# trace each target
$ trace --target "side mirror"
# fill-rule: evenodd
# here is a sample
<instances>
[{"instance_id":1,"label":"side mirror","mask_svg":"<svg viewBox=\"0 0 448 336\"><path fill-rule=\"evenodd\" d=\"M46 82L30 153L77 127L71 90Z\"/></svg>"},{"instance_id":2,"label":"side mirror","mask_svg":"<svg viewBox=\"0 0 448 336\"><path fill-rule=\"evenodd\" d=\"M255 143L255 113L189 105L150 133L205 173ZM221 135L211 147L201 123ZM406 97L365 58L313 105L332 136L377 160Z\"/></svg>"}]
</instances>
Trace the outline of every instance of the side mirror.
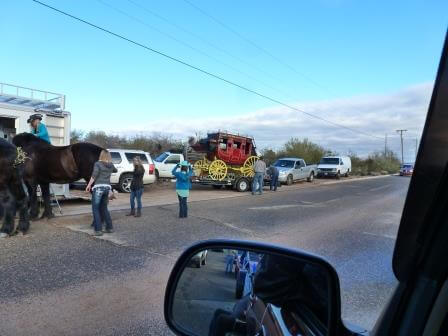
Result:
<instances>
[{"instance_id":1,"label":"side mirror","mask_svg":"<svg viewBox=\"0 0 448 336\"><path fill-rule=\"evenodd\" d=\"M321 258L301 251L257 243L226 240L213 240L199 243L187 249L177 261L170 276L166 291L164 312L166 321L171 330L178 335L212 336L217 335L237 336L251 335L343 335L348 330L342 325L339 281L336 271L328 262Z\"/></svg>"}]
</instances>

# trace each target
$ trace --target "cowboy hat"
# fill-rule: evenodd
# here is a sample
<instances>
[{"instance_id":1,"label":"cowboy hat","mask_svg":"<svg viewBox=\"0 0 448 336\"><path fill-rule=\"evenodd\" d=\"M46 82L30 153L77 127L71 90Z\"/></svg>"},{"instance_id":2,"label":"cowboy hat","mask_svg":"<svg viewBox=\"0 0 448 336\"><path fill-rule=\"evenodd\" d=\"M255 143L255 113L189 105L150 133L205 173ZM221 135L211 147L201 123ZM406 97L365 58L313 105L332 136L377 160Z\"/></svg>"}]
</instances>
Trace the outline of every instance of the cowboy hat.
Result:
<instances>
[{"instance_id":1,"label":"cowboy hat","mask_svg":"<svg viewBox=\"0 0 448 336\"><path fill-rule=\"evenodd\" d=\"M43 118L42 114L37 114L39 113L31 115L27 121L27 123L31 123L33 121L37 119L40 120L42 120L42 116Z\"/></svg>"},{"instance_id":2,"label":"cowboy hat","mask_svg":"<svg viewBox=\"0 0 448 336\"><path fill-rule=\"evenodd\" d=\"M188 167L190 164L189 165L188 161L182 161L180 164L180 166L184 166Z\"/></svg>"}]
</instances>

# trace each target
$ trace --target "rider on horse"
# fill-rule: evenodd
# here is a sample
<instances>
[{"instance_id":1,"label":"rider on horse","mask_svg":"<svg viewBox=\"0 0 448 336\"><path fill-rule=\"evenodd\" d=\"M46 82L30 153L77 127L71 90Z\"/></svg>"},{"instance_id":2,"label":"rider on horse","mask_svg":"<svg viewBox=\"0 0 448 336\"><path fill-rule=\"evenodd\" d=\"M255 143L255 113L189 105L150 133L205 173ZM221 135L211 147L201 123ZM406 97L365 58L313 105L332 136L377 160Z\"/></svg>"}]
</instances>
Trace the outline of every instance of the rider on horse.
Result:
<instances>
[{"instance_id":1,"label":"rider on horse","mask_svg":"<svg viewBox=\"0 0 448 336\"><path fill-rule=\"evenodd\" d=\"M30 117L27 121L30 125L31 129L31 133L35 135L37 137L51 144L48 132L46 126L41 122L42 118L42 114L37 114L30 115Z\"/></svg>"}]
</instances>

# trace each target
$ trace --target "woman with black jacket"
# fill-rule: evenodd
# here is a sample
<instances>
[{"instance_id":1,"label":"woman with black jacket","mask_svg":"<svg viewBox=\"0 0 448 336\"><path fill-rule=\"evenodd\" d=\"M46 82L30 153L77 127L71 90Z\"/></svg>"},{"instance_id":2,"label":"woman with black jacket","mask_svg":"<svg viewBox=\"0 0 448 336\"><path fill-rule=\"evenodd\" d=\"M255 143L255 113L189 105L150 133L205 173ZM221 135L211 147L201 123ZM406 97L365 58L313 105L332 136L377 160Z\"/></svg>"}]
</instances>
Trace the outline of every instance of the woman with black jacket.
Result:
<instances>
[{"instance_id":1,"label":"woman with black jacket","mask_svg":"<svg viewBox=\"0 0 448 336\"><path fill-rule=\"evenodd\" d=\"M141 217L141 212L142 204L141 200L143 192L144 187L143 182L144 168L141 161L140 157L136 156L133 160L134 168L133 174L133 178L131 183L131 187L130 201L131 211L127 216ZM137 212L135 212L135 199L137 202Z\"/></svg>"}]
</instances>

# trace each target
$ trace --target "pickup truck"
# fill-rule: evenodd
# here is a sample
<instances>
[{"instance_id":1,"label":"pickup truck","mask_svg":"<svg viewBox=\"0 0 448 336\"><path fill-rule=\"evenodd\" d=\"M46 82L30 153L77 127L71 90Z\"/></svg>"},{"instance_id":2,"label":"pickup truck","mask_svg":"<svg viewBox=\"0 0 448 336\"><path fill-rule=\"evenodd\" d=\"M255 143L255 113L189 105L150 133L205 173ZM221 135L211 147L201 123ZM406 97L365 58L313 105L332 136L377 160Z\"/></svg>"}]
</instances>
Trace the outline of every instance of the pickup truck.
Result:
<instances>
[{"instance_id":1,"label":"pickup truck","mask_svg":"<svg viewBox=\"0 0 448 336\"><path fill-rule=\"evenodd\" d=\"M183 154L167 152L162 152L158 157L154 159L155 168L155 172L156 178L172 178L174 177L171 173L174 166L185 160Z\"/></svg>"},{"instance_id":2,"label":"pickup truck","mask_svg":"<svg viewBox=\"0 0 448 336\"><path fill-rule=\"evenodd\" d=\"M307 165L304 159L298 158L280 158L273 164L279 171L279 183L285 183L290 186L294 182L300 180L305 180L305 179L309 182L313 181L316 174L317 165Z\"/></svg>"}]
</instances>

